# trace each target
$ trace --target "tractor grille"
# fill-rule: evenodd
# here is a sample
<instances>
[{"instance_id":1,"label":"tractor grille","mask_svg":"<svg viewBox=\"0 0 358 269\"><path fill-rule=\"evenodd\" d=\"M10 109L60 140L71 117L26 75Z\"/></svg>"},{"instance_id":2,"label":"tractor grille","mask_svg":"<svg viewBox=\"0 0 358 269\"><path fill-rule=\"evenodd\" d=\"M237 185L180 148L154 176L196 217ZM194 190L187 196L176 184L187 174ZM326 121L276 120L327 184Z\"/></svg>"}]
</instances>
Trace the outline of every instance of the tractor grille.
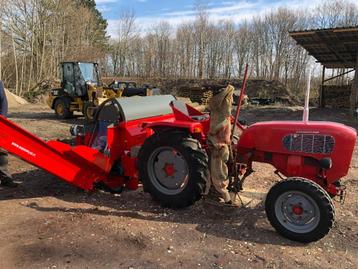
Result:
<instances>
[{"instance_id":1,"label":"tractor grille","mask_svg":"<svg viewBox=\"0 0 358 269\"><path fill-rule=\"evenodd\" d=\"M335 141L333 137L329 135L317 134L291 134L284 137L283 142L284 147L288 150L293 152L297 152L312 153L328 154L332 152L335 144Z\"/></svg>"}]
</instances>

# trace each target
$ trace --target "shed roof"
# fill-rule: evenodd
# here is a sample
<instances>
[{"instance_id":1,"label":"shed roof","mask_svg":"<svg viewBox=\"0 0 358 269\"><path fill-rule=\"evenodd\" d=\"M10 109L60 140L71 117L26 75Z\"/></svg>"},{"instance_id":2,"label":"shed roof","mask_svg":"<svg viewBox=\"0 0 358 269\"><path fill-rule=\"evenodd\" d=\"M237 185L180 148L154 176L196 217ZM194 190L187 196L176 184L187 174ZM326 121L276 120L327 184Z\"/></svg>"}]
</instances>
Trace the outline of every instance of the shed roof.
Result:
<instances>
[{"instance_id":1,"label":"shed roof","mask_svg":"<svg viewBox=\"0 0 358 269\"><path fill-rule=\"evenodd\" d=\"M308 51L316 60L327 68L355 68L357 59L358 49L358 26L353 27L321 29L316 29L290 32L290 36L300 45Z\"/></svg>"}]
</instances>

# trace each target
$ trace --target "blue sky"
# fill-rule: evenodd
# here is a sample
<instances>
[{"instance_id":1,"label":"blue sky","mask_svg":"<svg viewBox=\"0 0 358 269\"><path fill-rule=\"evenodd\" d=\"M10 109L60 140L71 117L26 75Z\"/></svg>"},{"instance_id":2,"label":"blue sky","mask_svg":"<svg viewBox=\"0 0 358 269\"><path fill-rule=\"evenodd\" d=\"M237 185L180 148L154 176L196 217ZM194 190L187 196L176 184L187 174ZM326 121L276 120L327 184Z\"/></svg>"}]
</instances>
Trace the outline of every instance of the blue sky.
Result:
<instances>
[{"instance_id":1,"label":"blue sky","mask_svg":"<svg viewBox=\"0 0 358 269\"><path fill-rule=\"evenodd\" d=\"M183 21L188 21L193 19L195 15L194 8L195 0L96 0L97 6L109 23L108 32L112 37L116 37L116 24L122 10L131 10L135 13L137 20L137 24L141 31L145 31L153 25L163 20L167 21L174 27ZM312 8L322 0L253 0L249 1L245 0L208 0L204 1L207 5L211 20L216 21L224 19L230 19L238 23L244 20L250 20L253 16L263 14L268 11L282 6L299 9Z\"/></svg>"}]
</instances>

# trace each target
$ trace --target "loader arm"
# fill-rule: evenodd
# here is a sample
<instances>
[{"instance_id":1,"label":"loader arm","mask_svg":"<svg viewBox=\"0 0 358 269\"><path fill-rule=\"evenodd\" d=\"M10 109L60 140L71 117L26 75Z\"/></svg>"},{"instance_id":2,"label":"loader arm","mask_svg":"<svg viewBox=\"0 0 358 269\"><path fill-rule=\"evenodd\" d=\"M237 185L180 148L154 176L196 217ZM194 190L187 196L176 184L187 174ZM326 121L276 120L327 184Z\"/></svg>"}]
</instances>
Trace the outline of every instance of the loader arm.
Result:
<instances>
[{"instance_id":1,"label":"loader arm","mask_svg":"<svg viewBox=\"0 0 358 269\"><path fill-rule=\"evenodd\" d=\"M11 154L20 158L26 162L44 170L58 177L67 182L86 190L92 190L94 187L94 183L101 181L107 178L111 165L110 160L99 151L84 146L72 147L70 145L56 141L45 142L27 131L1 116L0 117L0 148L6 150Z\"/></svg>"}]
</instances>

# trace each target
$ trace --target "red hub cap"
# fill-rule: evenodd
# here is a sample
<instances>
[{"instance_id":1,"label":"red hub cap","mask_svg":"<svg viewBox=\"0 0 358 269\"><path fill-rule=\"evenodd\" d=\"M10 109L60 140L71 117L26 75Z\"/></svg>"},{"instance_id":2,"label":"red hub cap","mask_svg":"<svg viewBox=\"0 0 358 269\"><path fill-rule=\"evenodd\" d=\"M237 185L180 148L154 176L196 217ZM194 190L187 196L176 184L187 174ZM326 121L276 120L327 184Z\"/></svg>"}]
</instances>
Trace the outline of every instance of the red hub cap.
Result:
<instances>
[{"instance_id":1,"label":"red hub cap","mask_svg":"<svg viewBox=\"0 0 358 269\"><path fill-rule=\"evenodd\" d=\"M303 213L303 208L299 205L294 205L292 208L293 213L296 215L302 215Z\"/></svg>"},{"instance_id":2,"label":"red hub cap","mask_svg":"<svg viewBox=\"0 0 358 269\"><path fill-rule=\"evenodd\" d=\"M175 173L176 172L175 168L173 164L170 164L166 163L163 169L167 176L168 177L172 177Z\"/></svg>"}]
</instances>

